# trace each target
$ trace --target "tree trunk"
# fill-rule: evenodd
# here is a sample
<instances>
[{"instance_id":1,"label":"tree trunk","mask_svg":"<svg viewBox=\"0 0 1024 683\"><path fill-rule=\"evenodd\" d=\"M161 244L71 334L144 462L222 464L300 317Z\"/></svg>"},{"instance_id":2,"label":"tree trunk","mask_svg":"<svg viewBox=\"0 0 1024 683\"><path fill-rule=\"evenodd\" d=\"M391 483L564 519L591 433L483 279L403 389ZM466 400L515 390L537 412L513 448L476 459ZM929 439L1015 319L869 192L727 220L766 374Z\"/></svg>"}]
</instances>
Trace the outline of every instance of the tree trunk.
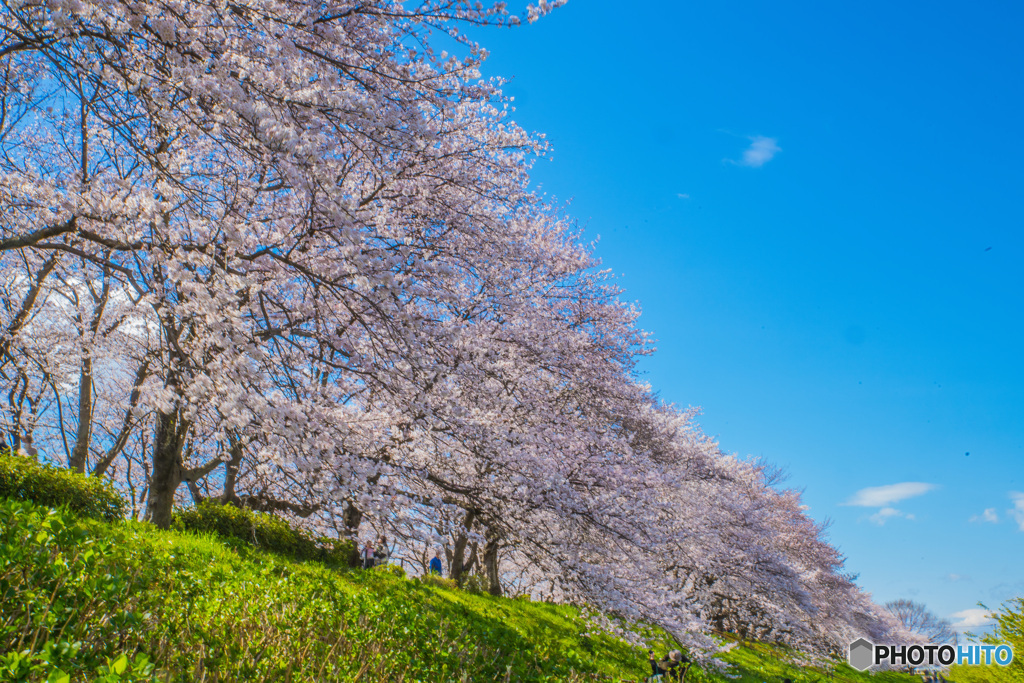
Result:
<instances>
[{"instance_id":1,"label":"tree trunk","mask_svg":"<svg viewBox=\"0 0 1024 683\"><path fill-rule=\"evenodd\" d=\"M237 477L243 455L243 447L241 441L229 432L228 436L229 452L231 457L227 464L224 479L223 493L221 497L222 502L227 503L237 503L238 497L236 490Z\"/></svg>"},{"instance_id":2,"label":"tree trunk","mask_svg":"<svg viewBox=\"0 0 1024 683\"><path fill-rule=\"evenodd\" d=\"M182 452L187 426L179 422L177 408L170 413L158 413L153 450L153 470L149 485L146 519L160 528L169 528L172 517L174 497L183 477Z\"/></svg>"},{"instance_id":3,"label":"tree trunk","mask_svg":"<svg viewBox=\"0 0 1024 683\"><path fill-rule=\"evenodd\" d=\"M469 510L466 514L463 525L464 529L456 536L451 558L449 560L450 572L450 576L457 584L461 586L464 579L464 575L467 569L465 562L465 551L468 540L468 533L471 529L476 517L475 511Z\"/></svg>"},{"instance_id":4,"label":"tree trunk","mask_svg":"<svg viewBox=\"0 0 1024 683\"><path fill-rule=\"evenodd\" d=\"M461 586L465 569L464 562L465 549L468 541L468 538L465 533L460 533L456 538L449 562L450 572L450 576L457 584Z\"/></svg>"},{"instance_id":5,"label":"tree trunk","mask_svg":"<svg viewBox=\"0 0 1024 683\"><path fill-rule=\"evenodd\" d=\"M491 595L498 596L502 595L502 591L500 580L498 556L500 545L500 540L496 534L489 529L487 535L486 542L483 554L483 562L488 582L488 591Z\"/></svg>"},{"instance_id":6,"label":"tree trunk","mask_svg":"<svg viewBox=\"0 0 1024 683\"><path fill-rule=\"evenodd\" d=\"M79 418L75 444L72 450L69 467L74 470L84 474L86 471L92 424L93 408L92 394L93 390L92 363L91 357L87 356L82 359L79 390Z\"/></svg>"},{"instance_id":7,"label":"tree trunk","mask_svg":"<svg viewBox=\"0 0 1024 683\"><path fill-rule=\"evenodd\" d=\"M343 515L343 519L347 533L350 538L356 539L358 535L358 530L362 520L363 515L361 511L353 502L349 501L346 505Z\"/></svg>"},{"instance_id":8,"label":"tree trunk","mask_svg":"<svg viewBox=\"0 0 1024 683\"><path fill-rule=\"evenodd\" d=\"M204 501L206 497L196 481L185 478L185 482L195 505L198 505Z\"/></svg>"},{"instance_id":9,"label":"tree trunk","mask_svg":"<svg viewBox=\"0 0 1024 683\"><path fill-rule=\"evenodd\" d=\"M82 474L86 474L94 413L93 392L94 388L93 361L90 350L83 346L84 354L81 360L79 391L79 419L77 428L75 445L71 454L69 466ZM93 308L88 324L88 336L91 342L95 340L108 302L110 290L109 269L104 270L102 289L97 293L90 283L89 290L92 296ZM82 143L82 164L83 184L87 176L87 139L85 131L85 106L83 101L82 117L83 134ZM85 337L83 328L83 342ZM80 319L81 324L86 322Z\"/></svg>"}]
</instances>

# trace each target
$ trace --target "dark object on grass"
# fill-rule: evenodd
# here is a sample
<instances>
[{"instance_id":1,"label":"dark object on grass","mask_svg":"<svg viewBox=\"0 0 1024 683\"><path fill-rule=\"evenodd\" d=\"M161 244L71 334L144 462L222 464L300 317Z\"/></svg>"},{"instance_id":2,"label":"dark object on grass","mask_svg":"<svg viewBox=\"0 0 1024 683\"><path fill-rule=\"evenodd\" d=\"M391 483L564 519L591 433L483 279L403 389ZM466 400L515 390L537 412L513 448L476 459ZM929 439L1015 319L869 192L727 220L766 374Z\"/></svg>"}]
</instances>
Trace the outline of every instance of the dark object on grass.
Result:
<instances>
[{"instance_id":1,"label":"dark object on grass","mask_svg":"<svg viewBox=\"0 0 1024 683\"><path fill-rule=\"evenodd\" d=\"M655 659L653 650L649 650L649 662L652 672L652 679L669 681L674 683L684 681L686 674L691 663L683 654L680 650L673 650L668 653L665 658L659 661Z\"/></svg>"}]
</instances>

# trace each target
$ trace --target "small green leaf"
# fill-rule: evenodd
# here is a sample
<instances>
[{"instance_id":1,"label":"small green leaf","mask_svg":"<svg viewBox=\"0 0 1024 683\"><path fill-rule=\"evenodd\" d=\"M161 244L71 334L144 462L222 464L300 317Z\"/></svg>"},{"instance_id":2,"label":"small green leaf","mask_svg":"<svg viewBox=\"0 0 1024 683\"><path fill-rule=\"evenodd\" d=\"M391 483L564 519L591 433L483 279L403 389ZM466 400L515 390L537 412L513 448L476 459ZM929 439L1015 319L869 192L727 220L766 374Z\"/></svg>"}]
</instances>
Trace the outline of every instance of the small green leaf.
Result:
<instances>
[{"instance_id":1,"label":"small green leaf","mask_svg":"<svg viewBox=\"0 0 1024 683\"><path fill-rule=\"evenodd\" d=\"M47 683L70 683L70 675L59 669L58 669L51 672L47 679Z\"/></svg>"},{"instance_id":2,"label":"small green leaf","mask_svg":"<svg viewBox=\"0 0 1024 683\"><path fill-rule=\"evenodd\" d=\"M111 668L115 674L121 675L127 667L128 661L126 654L122 654L118 659L114 661Z\"/></svg>"}]
</instances>

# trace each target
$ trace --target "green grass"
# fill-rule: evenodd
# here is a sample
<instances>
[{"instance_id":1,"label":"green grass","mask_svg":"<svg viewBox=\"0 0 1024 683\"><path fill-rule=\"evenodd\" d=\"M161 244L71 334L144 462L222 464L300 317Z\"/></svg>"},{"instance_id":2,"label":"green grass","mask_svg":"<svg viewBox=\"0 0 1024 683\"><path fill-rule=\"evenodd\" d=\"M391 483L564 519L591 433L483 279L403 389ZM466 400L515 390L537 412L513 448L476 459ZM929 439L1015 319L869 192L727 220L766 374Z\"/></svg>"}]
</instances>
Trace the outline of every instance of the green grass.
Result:
<instances>
[{"instance_id":1,"label":"green grass","mask_svg":"<svg viewBox=\"0 0 1024 683\"><path fill-rule=\"evenodd\" d=\"M142 523L106 523L22 502L0 499L0 681L390 681L394 682L642 680L647 670L646 653L609 634L588 634L589 627L574 607L489 596L405 578L393 569L366 571L333 568L313 561L303 562L211 535L159 530ZM796 667L783 649L754 644L734 649L724 659L737 665L739 683L826 680L821 671ZM857 674L844 665L837 666L834 681L893 683L916 678ZM723 676L694 670L687 680L724 683Z\"/></svg>"},{"instance_id":2,"label":"green grass","mask_svg":"<svg viewBox=\"0 0 1024 683\"><path fill-rule=\"evenodd\" d=\"M733 673L738 678L728 679L736 683L747 683L776 682L788 678L797 683L814 683L820 681L824 683L920 683L921 677L902 673L890 672L869 673L856 671L844 661L831 662L829 666L811 666L794 663L804 658L782 646L747 642L729 651L722 658L734 666ZM694 679L700 681L719 680L719 677L703 677L699 675Z\"/></svg>"}]
</instances>

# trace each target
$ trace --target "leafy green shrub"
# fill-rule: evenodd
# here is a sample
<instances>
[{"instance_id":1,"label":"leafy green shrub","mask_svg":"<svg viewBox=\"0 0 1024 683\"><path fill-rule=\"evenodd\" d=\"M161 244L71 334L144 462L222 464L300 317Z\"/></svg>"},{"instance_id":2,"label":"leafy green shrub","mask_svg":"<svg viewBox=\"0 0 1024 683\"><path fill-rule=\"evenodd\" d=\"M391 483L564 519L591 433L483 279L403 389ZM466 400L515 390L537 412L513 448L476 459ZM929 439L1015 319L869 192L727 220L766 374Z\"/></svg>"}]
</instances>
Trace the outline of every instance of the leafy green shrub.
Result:
<instances>
[{"instance_id":1,"label":"leafy green shrub","mask_svg":"<svg viewBox=\"0 0 1024 683\"><path fill-rule=\"evenodd\" d=\"M397 564L388 563L376 566L377 571L385 573L402 578L406 578L407 575L403 567Z\"/></svg>"},{"instance_id":2,"label":"leafy green shrub","mask_svg":"<svg viewBox=\"0 0 1024 683\"><path fill-rule=\"evenodd\" d=\"M488 590L488 581L483 575L474 573L465 577L462 584L462 588L469 593L476 594L486 593Z\"/></svg>"},{"instance_id":3,"label":"leafy green shrub","mask_svg":"<svg viewBox=\"0 0 1024 683\"><path fill-rule=\"evenodd\" d=\"M315 560L336 566L358 566L358 551L353 541L344 539L314 538L304 531L293 527L285 520L272 514L257 512L247 509L206 500L192 508L176 511L172 528L186 531L214 533L227 539L231 539L300 560Z\"/></svg>"},{"instance_id":4,"label":"leafy green shrub","mask_svg":"<svg viewBox=\"0 0 1024 683\"><path fill-rule=\"evenodd\" d=\"M420 584L430 585L451 590L457 588L457 584L453 579L441 576L437 574L428 573L419 577Z\"/></svg>"},{"instance_id":5,"label":"leafy green shrub","mask_svg":"<svg viewBox=\"0 0 1024 683\"><path fill-rule=\"evenodd\" d=\"M1010 645L1014 653L1013 659L1009 666L992 665L953 665L950 669L950 678L958 682L971 683L1019 683L1024 681L1024 597L1017 597L1004 604L1000 610L992 612L988 616L996 621L995 629L981 638L982 643L994 645L1005 644Z\"/></svg>"},{"instance_id":6,"label":"leafy green shrub","mask_svg":"<svg viewBox=\"0 0 1024 683\"><path fill-rule=\"evenodd\" d=\"M145 594L138 591L140 569L128 562L116 543L93 532L88 523L63 508L55 510L9 499L0 499L0 654L0 680L21 681L118 680L149 681L152 668L143 654L130 663L122 651L132 650L140 644L142 620L138 606Z\"/></svg>"},{"instance_id":7,"label":"leafy green shrub","mask_svg":"<svg viewBox=\"0 0 1024 683\"><path fill-rule=\"evenodd\" d=\"M108 480L96 477L90 477L68 469L43 465L33 458L15 455L5 448L0 454L0 497L33 502L39 505L53 508L64 506L76 514L111 521L124 518L126 504Z\"/></svg>"}]
</instances>

